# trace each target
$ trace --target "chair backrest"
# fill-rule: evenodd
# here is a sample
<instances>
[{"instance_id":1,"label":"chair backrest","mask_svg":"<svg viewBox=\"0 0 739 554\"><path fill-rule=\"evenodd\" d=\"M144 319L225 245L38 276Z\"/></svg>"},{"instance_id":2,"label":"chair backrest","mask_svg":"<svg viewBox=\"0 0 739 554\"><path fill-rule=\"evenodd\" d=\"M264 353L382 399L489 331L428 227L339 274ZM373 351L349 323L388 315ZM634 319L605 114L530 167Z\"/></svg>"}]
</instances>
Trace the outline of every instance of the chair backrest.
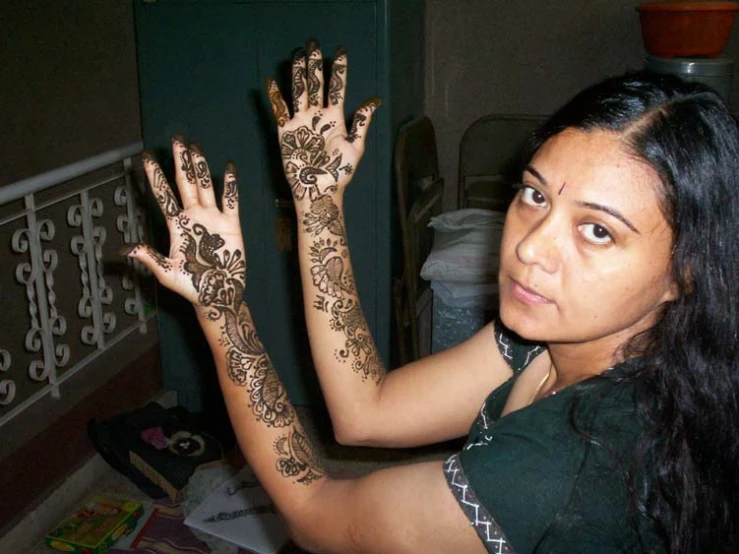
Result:
<instances>
[{"instance_id":1,"label":"chair backrest","mask_svg":"<svg viewBox=\"0 0 739 554\"><path fill-rule=\"evenodd\" d=\"M394 168L404 261L403 276L396 291L396 316L401 336L401 359L403 363L430 353L430 324L431 310L429 285L420 278L420 268L431 250L433 239L433 229L427 226L431 217L440 213L442 208L443 180L439 175L437 150L434 127L429 117L420 117L404 125L397 135L394 154ZM419 329L424 329L424 336L419 338Z\"/></svg>"},{"instance_id":2,"label":"chair backrest","mask_svg":"<svg viewBox=\"0 0 739 554\"><path fill-rule=\"evenodd\" d=\"M484 208L499 211L505 211L511 198L511 173L520 168L520 155L524 146L534 131L546 120L546 116L490 114L482 117L471 124L465 132L460 142L459 159L458 208Z\"/></svg>"}]
</instances>

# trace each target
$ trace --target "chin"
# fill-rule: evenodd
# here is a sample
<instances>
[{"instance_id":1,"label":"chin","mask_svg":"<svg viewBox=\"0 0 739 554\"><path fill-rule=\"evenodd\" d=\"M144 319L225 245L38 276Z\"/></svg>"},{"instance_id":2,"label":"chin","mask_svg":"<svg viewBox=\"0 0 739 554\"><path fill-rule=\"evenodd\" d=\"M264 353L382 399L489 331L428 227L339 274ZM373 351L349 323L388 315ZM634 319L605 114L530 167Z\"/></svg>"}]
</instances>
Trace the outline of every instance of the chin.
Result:
<instances>
[{"instance_id":1,"label":"chin","mask_svg":"<svg viewBox=\"0 0 739 554\"><path fill-rule=\"evenodd\" d=\"M547 340L546 333L546 329L551 329L551 325L534 317L530 313L526 313L517 306L518 303L513 299L506 299L505 295L501 295L499 313L502 323L509 329L522 338L534 342L544 342Z\"/></svg>"}]
</instances>

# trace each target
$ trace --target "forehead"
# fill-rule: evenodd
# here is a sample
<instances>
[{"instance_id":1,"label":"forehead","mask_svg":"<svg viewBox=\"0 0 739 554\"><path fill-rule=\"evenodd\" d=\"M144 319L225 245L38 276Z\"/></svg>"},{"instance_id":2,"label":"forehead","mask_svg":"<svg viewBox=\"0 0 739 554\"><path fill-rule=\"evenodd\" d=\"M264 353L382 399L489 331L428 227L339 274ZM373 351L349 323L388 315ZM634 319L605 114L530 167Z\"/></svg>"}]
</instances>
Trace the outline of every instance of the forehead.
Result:
<instances>
[{"instance_id":1,"label":"forehead","mask_svg":"<svg viewBox=\"0 0 739 554\"><path fill-rule=\"evenodd\" d=\"M622 136L614 132L599 130L585 132L579 130L567 129L547 141L534 156L530 164L555 192L562 190L562 196L568 196L578 201L598 203L632 213L647 210L661 211L661 182L657 174L652 168L629 152Z\"/></svg>"}]
</instances>

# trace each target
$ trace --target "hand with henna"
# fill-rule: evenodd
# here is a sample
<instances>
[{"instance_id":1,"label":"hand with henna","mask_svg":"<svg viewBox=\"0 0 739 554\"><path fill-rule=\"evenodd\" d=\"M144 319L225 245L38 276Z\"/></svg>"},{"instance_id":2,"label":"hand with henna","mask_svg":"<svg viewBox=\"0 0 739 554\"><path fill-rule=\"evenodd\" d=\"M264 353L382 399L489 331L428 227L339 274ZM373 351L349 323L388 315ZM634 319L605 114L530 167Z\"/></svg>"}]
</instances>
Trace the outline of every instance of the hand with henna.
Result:
<instances>
[{"instance_id":1,"label":"hand with henna","mask_svg":"<svg viewBox=\"0 0 739 554\"><path fill-rule=\"evenodd\" d=\"M310 40L304 49L299 49L293 57L292 70L292 93L293 115L289 114L288 107L274 80L269 77L266 82L270 101L278 126L278 135L284 170L296 203L308 202L313 203L323 196L342 192L351 179L364 152L365 143L373 113L380 104L380 100L374 97L361 105L354 116L350 130L346 128L344 112L347 72L347 56L343 49L337 50L332 66L326 101L324 95L323 57L318 42Z\"/></svg>"},{"instance_id":2,"label":"hand with henna","mask_svg":"<svg viewBox=\"0 0 739 554\"><path fill-rule=\"evenodd\" d=\"M200 147L194 143L188 146L182 137L173 137L172 147L175 164L175 180L181 201L177 199L160 166L151 154L143 153L144 168L153 193L165 217L170 237L170 253L167 257L145 244L138 244L125 254L142 262L154 275L160 283L193 303L198 311L213 320L226 311L235 312L242 300L245 283L245 253L238 213L238 197L235 166L230 163L226 166L223 191L220 209L217 204L209 168Z\"/></svg>"}]
</instances>

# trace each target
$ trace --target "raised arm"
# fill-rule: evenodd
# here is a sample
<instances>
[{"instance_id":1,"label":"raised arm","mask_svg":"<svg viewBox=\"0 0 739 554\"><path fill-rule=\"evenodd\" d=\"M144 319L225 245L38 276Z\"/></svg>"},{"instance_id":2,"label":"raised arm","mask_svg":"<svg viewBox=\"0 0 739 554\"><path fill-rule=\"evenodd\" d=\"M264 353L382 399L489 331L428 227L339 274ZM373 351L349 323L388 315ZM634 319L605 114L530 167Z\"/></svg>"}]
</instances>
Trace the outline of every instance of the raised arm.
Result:
<instances>
[{"instance_id":1,"label":"raised arm","mask_svg":"<svg viewBox=\"0 0 739 554\"><path fill-rule=\"evenodd\" d=\"M227 165L221 210L217 205L207 164L199 148L178 138L173 141L173 152L176 162L176 179L182 201L180 205L157 162L150 156L145 156L145 170L158 203L165 215L171 243L168 257L145 245L138 245L126 254L144 263L161 283L192 302L213 354L218 378L242 453L288 523L295 540L310 552L392 554L466 552L473 553L486 551L447 487L441 462L422 464L387 470L357 480L331 480L324 472L261 342L243 296L245 284L245 255L239 220L235 167Z\"/></svg>"},{"instance_id":2,"label":"raised arm","mask_svg":"<svg viewBox=\"0 0 739 554\"><path fill-rule=\"evenodd\" d=\"M379 356L361 307L352 266L344 217L343 197L362 157L372 117L380 102L373 98L359 107L348 130L345 123L344 110L348 63L347 54L342 50L336 51L325 101L322 52L315 42L309 42L305 50L296 52L292 67L292 115L274 80L267 79L268 93L278 127L278 136L285 173L293 194L298 222L298 244L305 314L314 363L333 423L336 437L339 442L380 446L410 446L434 443L466 434L485 397L510 376L511 372L495 346L492 323L463 345L388 373Z\"/></svg>"}]
</instances>

